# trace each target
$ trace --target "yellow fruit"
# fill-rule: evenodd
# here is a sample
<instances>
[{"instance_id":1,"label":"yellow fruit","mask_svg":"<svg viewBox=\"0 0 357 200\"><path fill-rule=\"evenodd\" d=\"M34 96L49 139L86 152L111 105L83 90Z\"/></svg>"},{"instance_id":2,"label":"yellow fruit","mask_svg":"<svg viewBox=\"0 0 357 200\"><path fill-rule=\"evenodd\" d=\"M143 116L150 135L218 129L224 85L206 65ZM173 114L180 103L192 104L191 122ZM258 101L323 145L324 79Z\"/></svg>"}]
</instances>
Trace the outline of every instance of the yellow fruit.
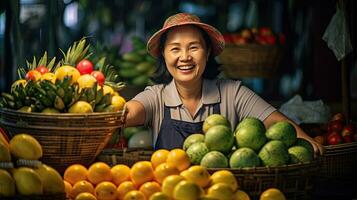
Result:
<instances>
[{"instance_id":1,"label":"yellow fruit","mask_svg":"<svg viewBox=\"0 0 357 200\"><path fill-rule=\"evenodd\" d=\"M26 134L16 134L10 141L10 150L11 154L18 158L26 159L31 160L37 160L42 157L42 148L40 144L35 138L30 135Z\"/></svg>"},{"instance_id":2,"label":"yellow fruit","mask_svg":"<svg viewBox=\"0 0 357 200\"><path fill-rule=\"evenodd\" d=\"M190 168L186 170L181 172L180 175L184 177L187 180L193 181L201 187L206 187L210 182L210 175L207 170L204 166L196 165L195 166L191 166Z\"/></svg>"},{"instance_id":3,"label":"yellow fruit","mask_svg":"<svg viewBox=\"0 0 357 200\"><path fill-rule=\"evenodd\" d=\"M15 181L17 190L17 193L21 195L39 195L43 194L43 185L40 177L33 169L26 167L19 167L21 168L14 169L13 172L13 177Z\"/></svg>"},{"instance_id":4,"label":"yellow fruit","mask_svg":"<svg viewBox=\"0 0 357 200\"><path fill-rule=\"evenodd\" d=\"M35 170L39 175L41 179L44 186L43 189L43 193L46 194L57 194L64 193L65 191L65 186L61 176L56 170L51 167L44 164L43 164L36 169Z\"/></svg>"},{"instance_id":5,"label":"yellow fruit","mask_svg":"<svg viewBox=\"0 0 357 200\"><path fill-rule=\"evenodd\" d=\"M68 113L91 113L93 112L93 108L92 107L88 102L84 101L78 101L72 105L68 110Z\"/></svg>"},{"instance_id":6,"label":"yellow fruit","mask_svg":"<svg viewBox=\"0 0 357 200\"><path fill-rule=\"evenodd\" d=\"M29 106L24 106L20 108L16 111L27 112L32 112L32 108Z\"/></svg>"},{"instance_id":7,"label":"yellow fruit","mask_svg":"<svg viewBox=\"0 0 357 200\"><path fill-rule=\"evenodd\" d=\"M111 169L106 163L102 162L95 162L97 163L93 163L88 169L88 172L87 177L89 181L96 185L97 184L104 181L110 181L112 180Z\"/></svg>"},{"instance_id":8,"label":"yellow fruit","mask_svg":"<svg viewBox=\"0 0 357 200\"><path fill-rule=\"evenodd\" d=\"M122 164L118 164L111 168L111 172L113 180L112 180L118 187L122 182L126 181L129 181L130 179L130 168L127 166Z\"/></svg>"},{"instance_id":9,"label":"yellow fruit","mask_svg":"<svg viewBox=\"0 0 357 200\"><path fill-rule=\"evenodd\" d=\"M169 196L170 197L172 197L172 194L175 187L180 181L185 180L182 176L176 175L171 175L167 177L166 177L163 182L162 185L162 192Z\"/></svg>"},{"instance_id":10,"label":"yellow fruit","mask_svg":"<svg viewBox=\"0 0 357 200\"><path fill-rule=\"evenodd\" d=\"M9 162L11 161L11 157L9 147L0 140L0 162Z\"/></svg>"},{"instance_id":11,"label":"yellow fruit","mask_svg":"<svg viewBox=\"0 0 357 200\"><path fill-rule=\"evenodd\" d=\"M73 185L78 182L87 179L87 172L88 174L87 168L82 165L78 164L73 164L66 169L64 173L64 180L68 182Z\"/></svg>"},{"instance_id":12,"label":"yellow fruit","mask_svg":"<svg viewBox=\"0 0 357 200\"><path fill-rule=\"evenodd\" d=\"M106 181L99 183L95 188L95 194L98 199L103 200L116 200L118 195L117 192L117 187L113 183L108 181Z\"/></svg>"},{"instance_id":13,"label":"yellow fruit","mask_svg":"<svg viewBox=\"0 0 357 200\"><path fill-rule=\"evenodd\" d=\"M227 170L220 170L213 173L210 178L211 180L211 185L213 185L217 183L227 183L232 189L232 191L236 191L239 187L237 180L233 174L233 173Z\"/></svg>"},{"instance_id":14,"label":"yellow fruit","mask_svg":"<svg viewBox=\"0 0 357 200\"><path fill-rule=\"evenodd\" d=\"M147 200L148 199L153 195L153 194L157 192L161 192L161 186L156 182L147 182L143 184L142 184L139 189L139 191L143 193Z\"/></svg>"},{"instance_id":15,"label":"yellow fruit","mask_svg":"<svg viewBox=\"0 0 357 200\"><path fill-rule=\"evenodd\" d=\"M166 162L169 152L168 150L164 149L158 149L160 150L156 150L152 155L151 158L151 162L154 168L155 168L161 164Z\"/></svg>"},{"instance_id":16,"label":"yellow fruit","mask_svg":"<svg viewBox=\"0 0 357 200\"><path fill-rule=\"evenodd\" d=\"M111 105L114 106L114 110L117 111L118 111L123 109L126 102L124 98L120 96L113 96L111 101Z\"/></svg>"},{"instance_id":17,"label":"yellow fruit","mask_svg":"<svg viewBox=\"0 0 357 200\"><path fill-rule=\"evenodd\" d=\"M131 179L133 182L137 187L146 182L151 181L154 179L154 173L151 162L147 161L139 161L134 164L131 169L130 174Z\"/></svg>"},{"instance_id":18,"label":"yellow fruit","mask_svg":"<svg viewBox=\"0 0 357 200\"><path fill-rule=\"evenodd\" d=\"M26 86L27 82L25 79L20 79L16 81L12 84L11 88L11 92L15 91L15 88L21 86L19 87L24 88Z\"/></svg>"},{"instance_id":19,"label":"yellow fruit","mask_svg":"<svg viewBox=\"0 0 357 200\"><path fill-rule=\"evenodd\" d=\"M76 198L74 199L77 200L97 200L97 198L92 194L87 192L83 192L83 193L78 194Z\"/></svg>"},{"instance_id":20,"label":"yellow fruit","mask_svg":"<svg viewBox=\"0 0 357 200\"><path fill-rule=\"evenodd\" d=\"M84 181L80 181L74 184L70 193L70 197L73 199L77 197L80 193L86 192L90 193L94 195L95 194L94 191L94 186L90 182L83 180Z\"/></svg>"},{"instance_id":21,"label":"yellow fruit","mask_svg":"<svg viewBox=\"0 0 357 200\"><path fill-rule=\"evenodd\" d=\"M286 200L286 197L284 195L279 189L275 188L270 188L266 190L261 194L259 199L262 200Z\"/></svg>"},{"instance_id":22,"label":"yellow fruit","mask_svg":"<svg viewBox=\"0 0 357 200\"><path fill-rule=\"evenodd\" d=\"M89 74L83 74L85 75L81 75L77 80L77 81L79 88L83 89L84 88L90 88L94 87L95 83L97 82L96 78Z\"/></svg>"},{"instance_id":23,"label":"yellow fruit","mask_svg":"<svg viewBox=\"0 0 357 200\"><path fill-rule=\"evenodd\" d=\"M118 199L120 200L124 199L125 195L129 192L133 190L136 190L135 184L133 182L129 181L125 181L123 182L119 185L117 189L118 195Z\"/></svg>"},{"instance_id":24,"label":"yellow fruit","mask_svg":"<svg viewBox=\"0 0 357 200\"><path fill-rule=\"evenodd\" d=\"M55 75L57 80L62 80L66 77L71 77L71 79L70 83L72 84L77 82L77 80L80 76L80 72L75 68L71 66L65 66L67 65L59 67L55 72Z\"/></svg>"},{"instance_id":25,"label":"yellow fruit","mask_svg":"<svg viewBox=\"0 0 357 200\"><path fill-rule=\"evenodd\" d=\"M124 200L146 200L146 199L143 193L139 191L135 190L129 192L125 195Z\"/></svg>"},{"instance_id":26,"label":"yellow fruit","mask_svg":"<svg viewBox=\"0 0 357 200\"><path fill-rule=\"evenodd\" d=\"M234 193L233 192L231 188L228 184L224 183L216 183L209 188L207 192L207 196L218 199L232 199Z\"/></svg>"},{"instance_id":27,"label":"yellow fruit","mask_svg":"<svg viewBox=\"0 0 357 200\"><path fill-rule=\"evenodd\" d=\"M48 72L42 75L40 80L47 80L53 83L54 85L56 81L56 75L54 73Z\"/></svg>"},{"instance_id":28,"label":"yellow fruit","mask_svg":"<svg viewBox=\"0 0 357 200\"><path fill-rule=\"evenodd\" d=\"M197 200L219 200L219 199L211 197L207 195L205 195L201 197Z\"/></svg>"},{"instance_id":29,"label":"yellow fruit","mask_svg":"<svg viewBox=\"0 0 357 200\"><path fill-rule=\"evenodd\" d=\"M194 200L198 199L201 195L201 190L199 186L195 183L191 181L185 180L181 181L180 181L175 187L173 191L173 198L176 200Z\"/></svg>"},{"instance_id":30,"label":"yellow fruit","mask_svg":"<svg viewBox=\"0 0 357 200\"><path fill-rule=\"evenodd\" d=\"M69 200L70 196L70 193L72 189L72 185L68 182L64 180L64 182L63 180L65 188L66 196Z\"/></svg>"},{"instance_id":31,"label":"yellow fruit","mask_svg":"<svg viewBox=\"0 0 357 200\"><path fill-rule=\"evenodd\" d=\"M233 200L250 200L250 198L248 194L242 190L237 190L233 195Z\"/></svg>"},{"instance_id":32,"label":"yellow fruit","mask_svg":"<svg viewBox=\"0 0 357 200\"><path fill-rule=\"evenodd\" d=\"M184 150L180 149L174 149L170 151L167 157L166 163L172 166L174 166L180 171L182 171L186 169L191 165L190 160L188 156Z\"/></svg>"},{"instance_id":33,"label":"yellow fruit","mask_svg":"<svg viewBox=\"0 0 357 200\"><path fill-rule=\"evenodd\" d=\"M40 112L42 113L46 113L50 114L55 113L60 113L57 109L53 108L45 108L45 109Z\"/></svg>"},{"instance_id":34,"label":"yellow fruit","mask_svg":"<svg viewBox=\"0 0 357 200\"><path fill-rule=\"evenodd\" d=\"M15 182L14 180L8 171L1 169L0 170L0 197L3 196L7 197L16 195L15 194Z\"/></svg>"},{"instance_id":35,"label":"yellow fruit","mask_svg":"<svg viewBox=\"0 0 357 200\"><path fill-rule=\"evenodd\" d=\"M103 85L102 89L103 87L103 95L109 94L113 95L115 92L112 87L111 87L107 85Z\"/></svg>"},{"instance_id":36,"label":"yellow fruit","mask_svg":"<svg viewBox=\"0 0 357 200\"><path fill-rule=\"evenodd\" d=\"M157 192L152 195L151 196L149 199L150 200L171 200L169 199L171 198L162 192Z\"/></svg>"},{"instance_id":37,"label":"yellow fruit","mask_svg":"<svg viewBox=\"0 0 357 200\"><path fill-rule=\"evenodd\" d=\"M155 180L161 184L166 177L170 175L178 175L180 173L176 167L168 165L167 163L163 163L161 164L155 168L154 173Z\"/></svg>"}]
</instances>

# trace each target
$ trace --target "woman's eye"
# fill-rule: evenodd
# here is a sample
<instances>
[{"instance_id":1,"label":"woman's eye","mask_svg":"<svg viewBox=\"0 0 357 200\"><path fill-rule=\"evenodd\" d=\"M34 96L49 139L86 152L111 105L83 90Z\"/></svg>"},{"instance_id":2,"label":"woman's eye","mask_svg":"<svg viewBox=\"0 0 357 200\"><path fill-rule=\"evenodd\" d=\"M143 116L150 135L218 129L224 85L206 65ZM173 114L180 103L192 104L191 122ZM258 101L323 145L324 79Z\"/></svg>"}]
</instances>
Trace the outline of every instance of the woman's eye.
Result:
<instances>
[{"instance_id":1,"label":"woman's eye","mask_svg":"<svg viewBox=\"0 0 357 200\"><path fill-rule=\"evenodd\" d=\"M178 51L180 49L176 47L173 48L171 48L171 51Z\"/></svg>"},{"instance_id":2,"label":"woman's eye","mask_svg":"<svg viewBox=\"0 0 357 200\"><path fill-rule=\"evenodd\" d=\"M189 48L193 50L195 50L199 48L197 46L193 46Z\"/></svg>"}]
</instances>

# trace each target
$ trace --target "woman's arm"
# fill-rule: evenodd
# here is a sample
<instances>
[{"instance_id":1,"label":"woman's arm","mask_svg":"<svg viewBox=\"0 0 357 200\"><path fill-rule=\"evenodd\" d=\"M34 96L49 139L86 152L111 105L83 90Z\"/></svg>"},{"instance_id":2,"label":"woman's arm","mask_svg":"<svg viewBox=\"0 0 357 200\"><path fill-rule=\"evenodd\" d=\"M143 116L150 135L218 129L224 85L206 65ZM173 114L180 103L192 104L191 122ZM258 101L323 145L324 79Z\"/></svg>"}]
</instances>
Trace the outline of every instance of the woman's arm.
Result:
<instances>
[{"instance_id":1,"label":"woman's arm","mask_svg":"<svg viewBox=\"0 0 357 200\"><path fill-rule=\"evenodd\" d=\"M144 125L145 121L145 117L146 115L144 107L139 101L131 100L126 103L127 114L126 116L125 127L138 126Z\"/></svg>"},{"instance_id":2,"label":"woman's arm","mask_svg":"<svg viewBox=\"0 0 357 200\"><path fill-rule=\"evenodd\" d=\"M322 155L324 151L324 147L320 144L315 141L309 136L295 123L284 115L278 111L276 111L271 114L264 120L264 124L267 129L269 127L273 124L280 121L287 121L292 124L295 128L297 132L297 137L305 139L309 141L312 145L314 149L315 153L315 154L320 153L320 155Z\"/></svg>"}]
</instances>

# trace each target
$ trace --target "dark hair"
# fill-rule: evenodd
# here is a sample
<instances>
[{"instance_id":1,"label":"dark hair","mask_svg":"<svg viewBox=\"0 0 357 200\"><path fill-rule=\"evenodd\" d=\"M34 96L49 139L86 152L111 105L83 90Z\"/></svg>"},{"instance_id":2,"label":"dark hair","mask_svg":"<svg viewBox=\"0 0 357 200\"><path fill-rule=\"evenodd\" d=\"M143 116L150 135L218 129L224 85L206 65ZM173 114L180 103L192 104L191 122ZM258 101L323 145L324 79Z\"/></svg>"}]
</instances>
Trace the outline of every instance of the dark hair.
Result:
<instances>
[{"instance_id":1,"label":"dark hair","mask_svg":"<svg viewBox=\"0 0 357 200\"><path fill-rule=\"evenodd\" d=\"M157 68L154 74L151 78L151 79L154 83L161 84L167 84L172 80L172 76L171 75L167 69L165 61L163 55L160 53L159 57L157 59ZM205 70L204 71L202 77L208 79L215 79L219 73L219 65L212 54L210 54L207 61ZM200 28L199 28L202 34L207 47L208 50L211 46L211 42L210 38L207 33ZM165 32L161 37L159 47L161 53L163 51L165 42L167 38L167 32Z\"/></svg>"}]
</instances>

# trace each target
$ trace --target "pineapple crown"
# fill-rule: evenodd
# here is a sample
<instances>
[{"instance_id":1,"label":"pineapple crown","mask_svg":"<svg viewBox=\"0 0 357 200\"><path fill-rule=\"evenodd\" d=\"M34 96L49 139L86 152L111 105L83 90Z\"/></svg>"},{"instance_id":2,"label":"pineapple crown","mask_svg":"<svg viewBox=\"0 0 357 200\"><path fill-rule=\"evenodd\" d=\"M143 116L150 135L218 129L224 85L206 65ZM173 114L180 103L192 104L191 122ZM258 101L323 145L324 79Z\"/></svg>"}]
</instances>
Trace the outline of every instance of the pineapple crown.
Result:
<instances>
[{"instance_id":1,"label":"pineapple crown","mask_svg":"<svg viewBox=\"0 0 357 200\"><path fill-rule=\"evenodd\" d=\"M26 75L27 72L31 70L35 70L37 68L41 66L45 67L51 72L55 70L53 69L57 68L57 66L55 67L54 66L56 59L56 57L54 57L49 61L48 55L46 50L43 56L42 56L38 62L35 56L33 57L33 61L31 62L30 63L27 59L26 62L26 69L22 67L18 68L17 72L20 79L23 79Z\"/></svg>"},{"instance_id":2,"label":"pineapple crown","mask_svg":"<svg viewBox=\"0 0 357 200\"><path fill-rule=\"evenodd\" d=\"M62 50L60 49L64 57L63 58L60 62L61 67L63 65L77 66L76 65L77 63L84 59L86 59L90 57L92 53L88 53L90 46L89 44L86 44L86 38L82 38L80 41L74 42L74 44L68 49L66 53Z\"/></svg>"}]
</instances>

